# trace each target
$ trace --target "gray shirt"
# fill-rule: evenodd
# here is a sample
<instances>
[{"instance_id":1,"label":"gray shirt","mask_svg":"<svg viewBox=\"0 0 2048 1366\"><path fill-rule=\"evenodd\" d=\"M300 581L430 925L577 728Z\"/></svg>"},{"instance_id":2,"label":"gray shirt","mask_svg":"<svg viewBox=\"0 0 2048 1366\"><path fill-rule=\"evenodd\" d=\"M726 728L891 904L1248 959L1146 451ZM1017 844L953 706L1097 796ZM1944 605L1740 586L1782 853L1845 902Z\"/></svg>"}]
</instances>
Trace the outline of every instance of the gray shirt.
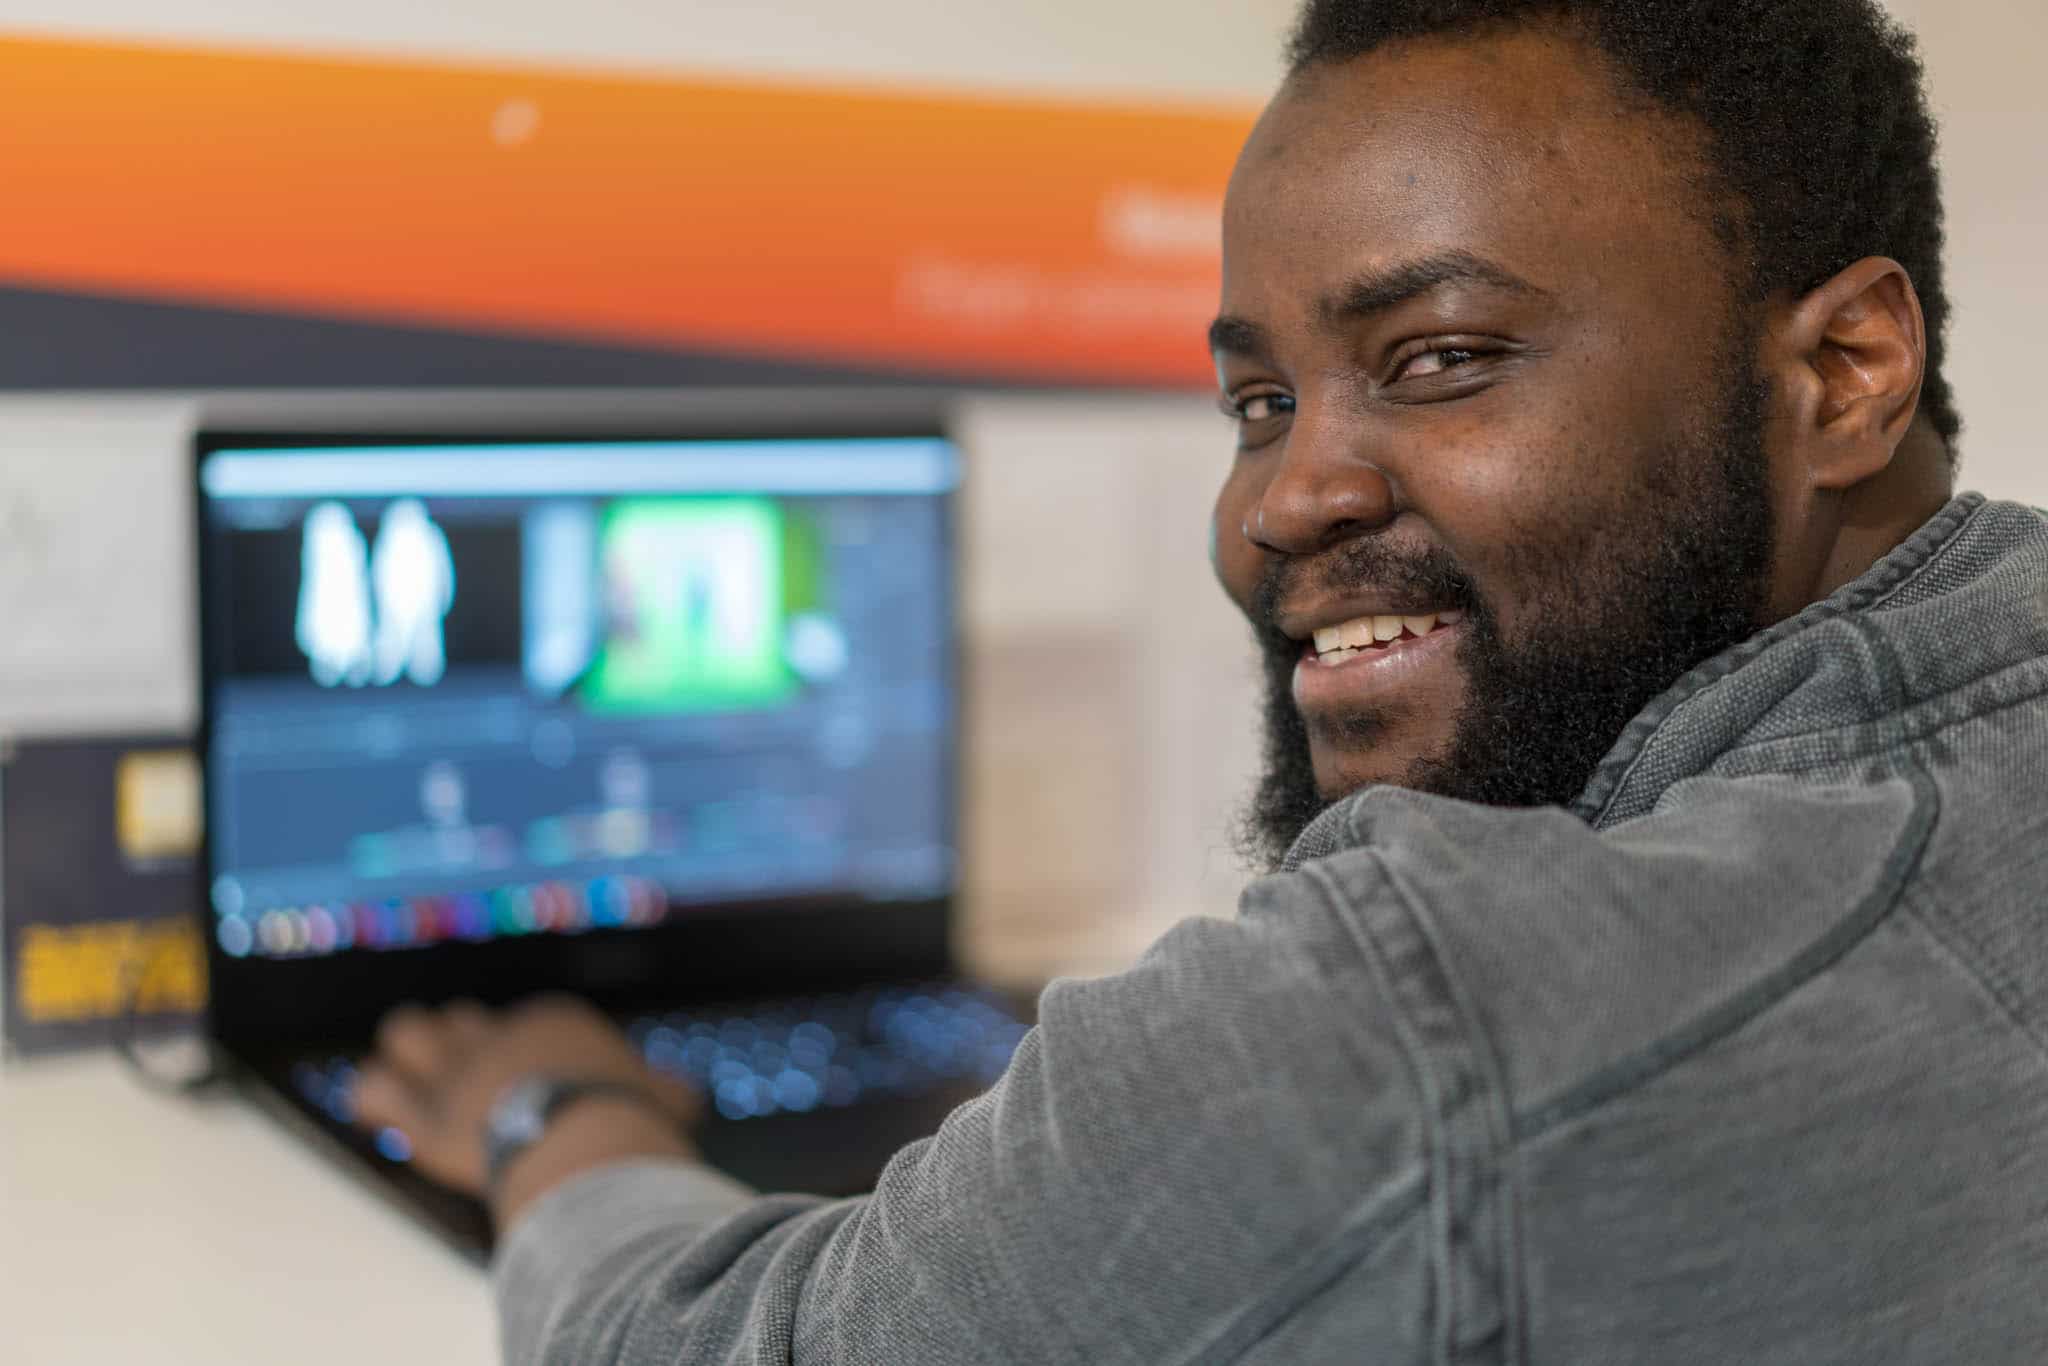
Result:
<instances>
[{"instance_id":1,"label":"gray shirt","mask_svg":"<svg viewBox=\"0 0 2048 1366\"><path fill-rule=\"evenodd\" d=\"M1490 810L1384 787L1354 794L1306 831L1283 873L1252 884L1235 920L1183 923L1120 977L1054 984L1005 1078L891 1163L872 1197L842 1201L757 1196L708 1170L640 1163L591 1173L550 1194L510 1232L497 1267L506 1352L513 1363L844 1362L1305 1363L2041 1363L2048 1353L2048 797L2048 523L2032 509L1961 497L1853 585L1700 667L1637 717L1571 809Z\"/></svg>"}]
</instances>

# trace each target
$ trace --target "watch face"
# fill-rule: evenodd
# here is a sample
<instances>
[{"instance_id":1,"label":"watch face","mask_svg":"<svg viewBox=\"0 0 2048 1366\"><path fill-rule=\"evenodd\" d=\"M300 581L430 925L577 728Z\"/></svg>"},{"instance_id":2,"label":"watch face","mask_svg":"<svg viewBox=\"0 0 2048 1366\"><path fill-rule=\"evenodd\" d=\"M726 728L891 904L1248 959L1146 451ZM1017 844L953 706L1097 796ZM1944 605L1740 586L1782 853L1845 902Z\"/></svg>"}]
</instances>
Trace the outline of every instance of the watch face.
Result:
<instances>
[{"instance_id":1,"label":"watch face","mask_svg":"<svg viewBox=\"0 0 2048 1366\"><path fill-rule=\"evenodd\" d=\"M537 1141L546 1126L548 1105L555 1087L546 1080L529 1080L509 1087L493 1107L488 1124L490 1142L493 1147L513 1148Z\"/></svg>"},{"instance_id":2,"label":"watch face","mask_svg":"<svg viewBox=\"0 0 2048 1366\"><path fill-rule=\"evenodd\" d=\"M507 1086L493 1103L483 1129L487 1174L494 1185L500 1172L522 1151L540 1139L554 1114L581 1097L597 1094L626 1094L661 1112L662 1106L650 1091L612 1081L541 1076L529 1078Z\"/></svg>"}]
</instances>

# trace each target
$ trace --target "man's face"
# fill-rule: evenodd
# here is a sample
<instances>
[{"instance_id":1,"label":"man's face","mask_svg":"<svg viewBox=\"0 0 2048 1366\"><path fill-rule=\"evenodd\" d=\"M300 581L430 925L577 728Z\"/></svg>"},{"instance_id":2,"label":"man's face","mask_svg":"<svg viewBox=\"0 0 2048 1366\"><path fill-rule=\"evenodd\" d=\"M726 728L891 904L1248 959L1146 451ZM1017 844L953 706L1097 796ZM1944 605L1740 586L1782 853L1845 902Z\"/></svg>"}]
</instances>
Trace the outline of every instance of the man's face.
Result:
<instances>
[{"instance_id":1,"label":"man's face","mask_svg":"<svg viewBox=\"0 0 2048 1366\"><path fill-rule=\"evenodd\" d=\"M1268 110L1241 157L1226 201L1223 309L1213 336L1224 399L1239 417L1240 446L1216 506L1214 561L1220 580L1252 622L1267 661L1268 769L1248 823L1253 842L1274 859L1321 805L1369 783L1393 783L1501 805L1569 801L1633 714L1686 670L1756 629L1771 598L1771 496L1754 325L1739 307L1727 250L1703 220L1698 156L1676 124L1625 99L1589 50L1558 36L1529 33L1404 44L1294 79Z\"/></svg>"}]
</instances>

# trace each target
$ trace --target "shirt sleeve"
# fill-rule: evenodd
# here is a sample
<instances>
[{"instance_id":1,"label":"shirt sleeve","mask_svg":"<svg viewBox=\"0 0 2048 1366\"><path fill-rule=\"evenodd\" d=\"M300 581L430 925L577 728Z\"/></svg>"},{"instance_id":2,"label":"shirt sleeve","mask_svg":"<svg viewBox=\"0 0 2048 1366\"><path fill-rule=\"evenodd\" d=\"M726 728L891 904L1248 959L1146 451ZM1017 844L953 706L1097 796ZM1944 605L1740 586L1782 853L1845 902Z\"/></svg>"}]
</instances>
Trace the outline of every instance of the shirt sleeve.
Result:
<instances>
[{"instance_id":1,"label":"shirt sleeve","mask_svg":"<svg viewBox=\"0 0 2048 1366\"><path fill-rule=\"evenodd\" d=\"M760 1196L705 1168L639 1162L588 1174L547 1195L508 1233L497 1270L505 1353L514 1366L652 1366L683 1362L942 1363L1077 1361L1093 1366L1236 1357L1375 1250L1375 1231L1418 1185L1423 1138L1415 1075L1371 958L1307 879L1292 875L1255 884L1237 921L1190 920L1164 937L1132 971L1108 979L1054 983L1003 1079L890 1162L872 1195L849 1201ZM1415 1277L1394 1276L1387 1292L1414 1296Z\"/></svg>"}]
</instances>

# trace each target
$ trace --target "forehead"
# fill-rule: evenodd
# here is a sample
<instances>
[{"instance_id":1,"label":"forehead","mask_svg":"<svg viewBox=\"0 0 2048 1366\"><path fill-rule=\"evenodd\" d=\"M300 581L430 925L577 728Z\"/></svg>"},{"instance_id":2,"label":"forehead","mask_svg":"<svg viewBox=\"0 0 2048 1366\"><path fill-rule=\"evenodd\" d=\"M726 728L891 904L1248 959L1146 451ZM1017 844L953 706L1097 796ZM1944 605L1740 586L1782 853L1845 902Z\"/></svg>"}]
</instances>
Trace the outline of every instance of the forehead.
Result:
<instances>
[{"instance_id":1,"label":"forehead","mask_svg":"<svg viewBox=\"0 0 2048 1366\"><path fill-rule=\"evenodd\" d=\"M1233 172L1225 213L1225 296L1285 287L1322 288L1351 272L1451 250L1497 262L1541 287L1562 293L1582 284L1653 293L1705 278L1718 282L1721 252L1702 211L1703 135L1619 84L1595 49L1558 32L1521 31L1397 42L1357 60L1309 69L1289 82L1260 119Z\"/></svg>"}]
</instances>

